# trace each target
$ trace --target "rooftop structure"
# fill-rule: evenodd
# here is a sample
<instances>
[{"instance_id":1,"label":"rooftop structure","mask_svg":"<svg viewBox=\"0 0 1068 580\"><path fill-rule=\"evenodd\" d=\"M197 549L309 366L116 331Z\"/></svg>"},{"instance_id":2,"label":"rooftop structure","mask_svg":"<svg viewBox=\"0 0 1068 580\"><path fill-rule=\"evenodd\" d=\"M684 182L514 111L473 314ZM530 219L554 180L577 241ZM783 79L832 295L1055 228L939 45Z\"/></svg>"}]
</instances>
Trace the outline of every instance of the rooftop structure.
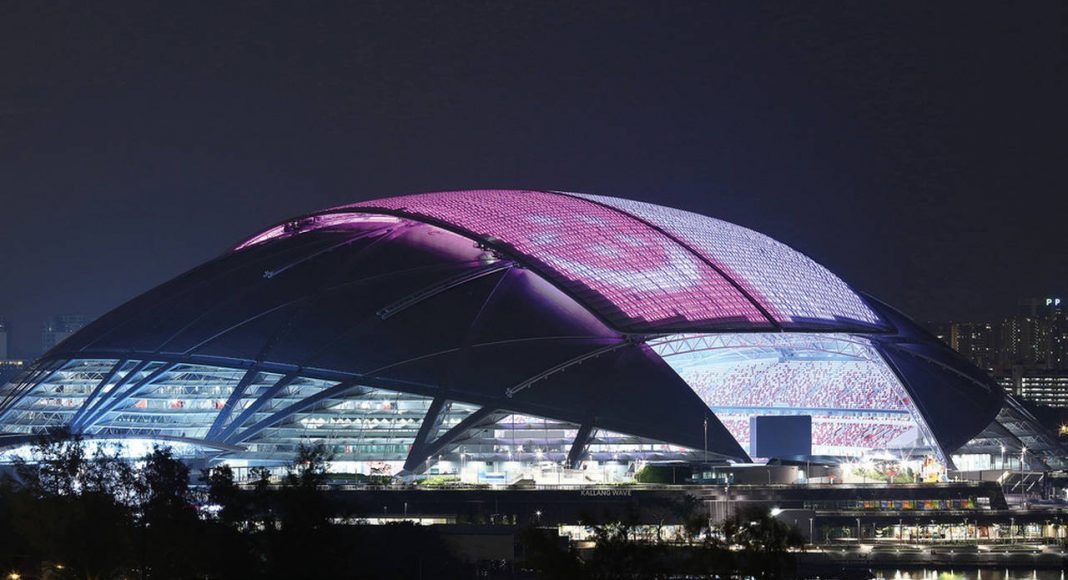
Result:
<instances>
[{"instance_id":1,"label":"rooftop structure","mask_svg":"<svg viewBox=\"0 0 1068 580\"><path fill-rule=\"evenodd\" d=\"M749 461L749 417L772 414L812 416L814 455L847 458L879 453L905 457L931 455L948 464L959 449L993 458L999 445L1028 449L1035 467L1059 461L1059 448L988 376L895 310L858 291L802 253L757 232L705 216L630 200L559 192L485 190L410 195L358 203L294 218L251 236L226 253L126 303L57 345L0 394L0 428L8 445L18 445L37 432L64 425L92 439L178 442L191 453L248 465L289 460L301 443L325 443L341 469L370 473L469 470L490 479L546 465L618 472L634 462L667 459Z\"/></svg>"}]
</instances>

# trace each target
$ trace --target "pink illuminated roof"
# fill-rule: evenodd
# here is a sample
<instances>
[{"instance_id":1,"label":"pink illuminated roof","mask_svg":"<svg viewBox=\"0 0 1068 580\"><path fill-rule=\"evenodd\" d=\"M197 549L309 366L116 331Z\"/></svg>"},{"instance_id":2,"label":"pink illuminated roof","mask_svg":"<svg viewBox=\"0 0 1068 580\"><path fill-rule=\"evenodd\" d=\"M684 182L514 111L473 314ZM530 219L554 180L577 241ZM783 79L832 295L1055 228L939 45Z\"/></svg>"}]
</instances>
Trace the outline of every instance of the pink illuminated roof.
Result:
<instances>
[{"instance_id":1,"label":"pink illuminated roof","mask_svg":"<svg viewBox=\"0 0 1068 580\"><path fill-rule=\"evenodd\" d=\"M411 195L371 201L349 206L402 212L406 217L425 218L453 226L493 246L506 248L606 318L610 323L624 330L648 329L662 323L685 327L690 325L733 326L769 325L765 317L732 283L683 246L633 217L588 201L546 192L486 190Z\"/></svg>"},{"instance_id":2,"label":"pink illuminated roof","mask_svg":"<svg viewBox=\"0 0 1068 580\"><path fill-rule=\"evenodd\" d=\"M879 323L878 317L850 287L828 270L803 254L767 236L740 226L694 213L636 201L602 196L575 194L579 198L592 200L619 209L648 222L666 232L700 254L737 282L781 323L786 325L843 320L875 325Z\"/></svg>"},{"instance_id":3,"label":"pink illuminated roof","mask_svg":"<svg viewBox=\"0 0 1068 580\"><path fill-rule=\"evenodd\" d=\"M848 285L804 255L755 231L701 215L640 202L607 197L535 191L477 190L409 195L362 202L281 224L241 244L237 249L313 229L405 217L455 231L509 255L545 277L620 330L638 332L719 329L880 326L880 319Z\"/></svg>"},{"instance_id":4,"label":"pink illuminated roof","mask_svg":"<svg viewBox=\"0 0 1068 580\"><path fill-rule=\"evenodd\" d=\"M393 216L377 215L372 215L364 213L328 213L290 221L271 228L238 245L235 250L239 250L274 239L325 228L363 224L388 224L399 223L399 219Z\"/></svg>"}]
</instances>

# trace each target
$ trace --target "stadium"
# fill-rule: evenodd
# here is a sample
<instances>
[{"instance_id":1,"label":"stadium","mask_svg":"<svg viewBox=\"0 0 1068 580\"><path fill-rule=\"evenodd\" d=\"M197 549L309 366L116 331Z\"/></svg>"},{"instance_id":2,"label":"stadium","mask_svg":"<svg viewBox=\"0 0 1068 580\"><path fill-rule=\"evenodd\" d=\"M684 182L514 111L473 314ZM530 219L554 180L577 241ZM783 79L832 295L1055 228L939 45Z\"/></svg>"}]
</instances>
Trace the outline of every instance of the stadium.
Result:
<instances>
[{"instance_id":1,"label":"stadium","mask_svg":"<svg viewBox=\"0 0 1068 580\"><path fill-rule=\"evenodd\" d=\"M932 460L951 469L1062 469L1059 446L1022 406L985 375L893 308L855 289L805 255L758 232L702 215L626 199L563 192L484 190L407 195L357 203L287 220L241 241L228 252L113 310L54 348L0 392L0 445L10 450L24 447L36 434L65 427L87 439L136 447L164 442L187 457L242 467L290 462L300 444L324 444L338 472L403 475L455 473L470 481L511 482L521 478L593 481L624 481L647 462L759 463L750 432L755 417L792 416L811 420L809 453L783 459L845 462L887 458L902 462Z\"/></svg>"}]
</instances>

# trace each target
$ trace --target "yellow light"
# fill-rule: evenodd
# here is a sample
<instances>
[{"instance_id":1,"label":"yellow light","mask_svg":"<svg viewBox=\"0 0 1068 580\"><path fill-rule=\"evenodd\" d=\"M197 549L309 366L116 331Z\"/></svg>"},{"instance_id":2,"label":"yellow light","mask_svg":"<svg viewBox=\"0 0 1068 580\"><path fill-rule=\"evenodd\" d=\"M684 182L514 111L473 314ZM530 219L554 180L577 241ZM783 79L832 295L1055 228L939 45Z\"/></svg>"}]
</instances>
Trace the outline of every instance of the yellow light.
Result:
<instances>
[{"instance_id":1,"label":"yellow light","mask_svg":"<svg viewBox=\"0 0 1068 580\"><path fill-rule=\"evenodd\" d=\"M21 575L17 572L11 572L7 575L8 580L19 580L21 579Z\"/></svg>"}]
</instances>

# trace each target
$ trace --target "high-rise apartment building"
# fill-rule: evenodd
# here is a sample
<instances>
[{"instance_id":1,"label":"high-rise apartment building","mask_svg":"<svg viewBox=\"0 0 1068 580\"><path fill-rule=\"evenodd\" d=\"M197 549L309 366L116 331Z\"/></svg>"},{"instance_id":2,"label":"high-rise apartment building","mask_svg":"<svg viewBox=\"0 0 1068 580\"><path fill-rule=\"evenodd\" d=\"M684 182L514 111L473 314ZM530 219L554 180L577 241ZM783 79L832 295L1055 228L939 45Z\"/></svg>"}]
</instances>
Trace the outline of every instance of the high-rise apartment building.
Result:
<instances>
[{"instance_id":1,"label":"high-rise apartment building","mask_svg":"<svg viewBox=\"0 0 1068 580\"><path fill-rule=\"evenodd\" d=\"M966 323L954 323L949 326L948 341L951 347L977 366L993 374L999 362L998 339L995 325L991 323Z\"/></svg>"},{"instance_id":2,"label":"high-rise apartment building","mask_svg":"<svg viewBox=\"0 0 1068 580\"><path fill-rule=\"evenodd\" d=\"M1002 372L1008 372L1014 365L1032 368L1052 369L1065 368L1068 364L1068 326L1062 298L1048 298L1038 299L1032 298L1019 301L1017 316L1006 319L1001 325L999 366Z\"/></svg>"},{"instance_id":3,"label":"high-rise apartment building","mask_svg":"<svg viewBox=\"0 0 1068 580\"><path fill-rule=\"evenodd\" d=\"M1027 298L1018 302L1016 314L998 323L955 322L929 325L931 332L976 365L992 374L1005 389L1016 396L1041 404L1059 407L1068 407L1068 306L1062 298Z\"/></svg>"},{"instance_id":4,"label":"high-rise apartment building","mask_svg":"<svg viewBox=\"0 0 1068 580\"><path fill-rule=\"evenodd\" d=\"M1068 371L1064 370L1043 369L1033 369L1020 366L1015 366L1011 372L999 378L999 383L1009 394L1046 406L1068 408Z\"/></svg>"}]
</instances>

